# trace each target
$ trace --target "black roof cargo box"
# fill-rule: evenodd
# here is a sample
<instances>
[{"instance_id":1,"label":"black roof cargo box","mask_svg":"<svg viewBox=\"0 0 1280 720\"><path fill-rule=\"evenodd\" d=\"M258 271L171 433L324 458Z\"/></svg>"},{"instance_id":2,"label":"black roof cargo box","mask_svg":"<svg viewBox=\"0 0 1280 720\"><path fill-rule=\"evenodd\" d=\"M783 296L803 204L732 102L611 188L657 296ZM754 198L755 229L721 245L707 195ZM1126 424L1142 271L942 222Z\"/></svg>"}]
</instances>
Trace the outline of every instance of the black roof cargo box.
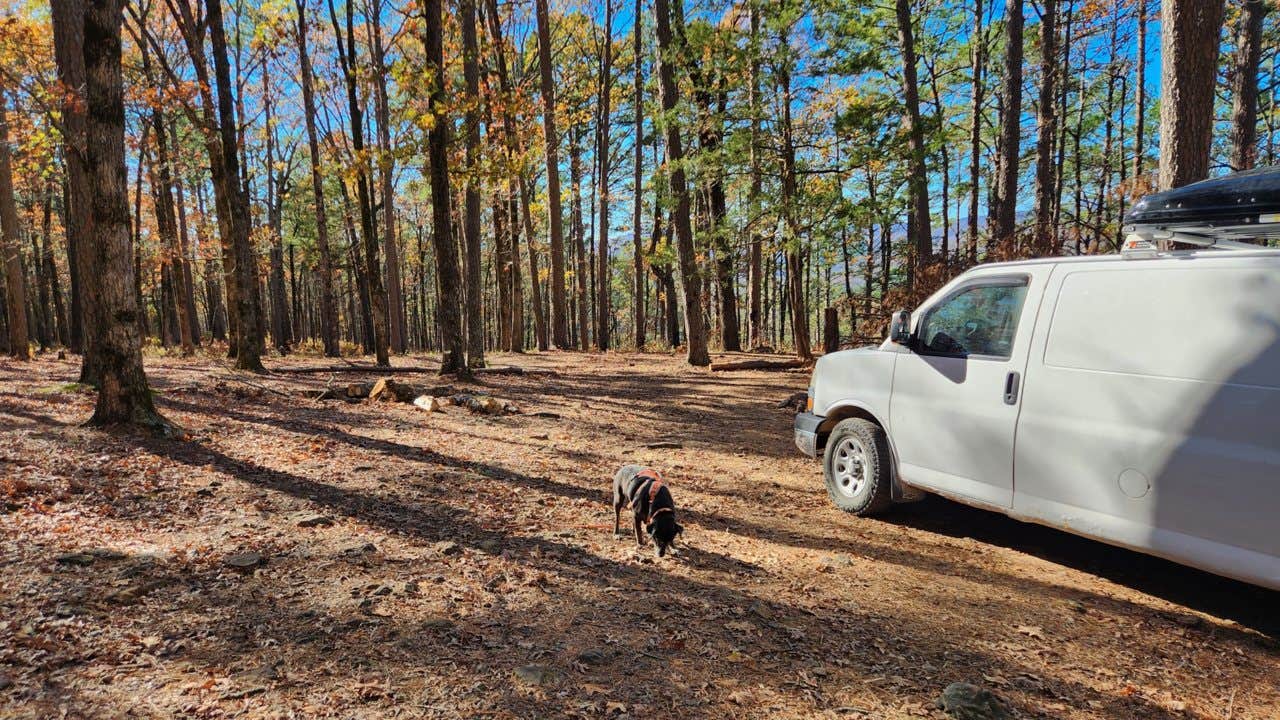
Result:
<instances>
[{"instance_id":1,"label":"black roof cargo box","mask_svg":"<svg viewBox=\"0 0 1280 720\"><path fill-rule=\"evenodd\" d=\"M1264 234L1272 234L1280 221L1280 166L1271 166L1232 174L1195 183L1171 190L1145 196L1125 214L1124 224L1169 227L1189 225L1204 228L1234 228L1239 235L1244 226L1272 224L1271 233L1262 228Z\"/></svg>"}]
</instances>

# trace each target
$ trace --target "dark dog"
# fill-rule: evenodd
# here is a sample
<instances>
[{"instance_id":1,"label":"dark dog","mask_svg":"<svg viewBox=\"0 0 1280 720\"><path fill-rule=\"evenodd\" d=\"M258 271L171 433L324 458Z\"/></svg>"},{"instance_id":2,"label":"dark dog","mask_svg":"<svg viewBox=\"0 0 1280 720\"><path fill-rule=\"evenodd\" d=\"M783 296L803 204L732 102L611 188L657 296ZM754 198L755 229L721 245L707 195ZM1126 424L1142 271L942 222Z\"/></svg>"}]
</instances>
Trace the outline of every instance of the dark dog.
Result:
<instances>
[{"instance_id":1,"label":"dark dog","mask_svg":"<svg viewBox=\"0 0 1280 720\"><path fill-rule=\"evenodd\" d=\"M614 536L620 535L620 514L623 508L631 508L634 513L634 530L637 546L645 544L640 525L645 524L647 533L653 537L657 556L663 557L669 548L674 549L675 538L683 532L683 528L676 522L675 505L670 491L656 470L641 465L626 465L618 470L613 479L613 503L615 511Z\"/></svg>"}]
</instances>

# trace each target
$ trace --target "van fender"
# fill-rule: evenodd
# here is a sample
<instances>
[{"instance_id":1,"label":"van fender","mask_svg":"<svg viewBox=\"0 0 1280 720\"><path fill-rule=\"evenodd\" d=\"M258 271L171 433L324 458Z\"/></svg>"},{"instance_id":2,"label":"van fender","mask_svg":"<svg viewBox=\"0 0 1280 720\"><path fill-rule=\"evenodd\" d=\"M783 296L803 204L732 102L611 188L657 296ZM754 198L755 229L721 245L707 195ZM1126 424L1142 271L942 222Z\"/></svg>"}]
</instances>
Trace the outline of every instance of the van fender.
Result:
<instances>
[{"instance_id":1,"label":"van fender","mask_svg":"<svg viewBox=\"0 0 1280 720\"><path fill-rule=\"evenodd\" d=\"M828 407L825 415L826 419L819 427L819 442L824 446L827 437L836 424L843 420L851 418L862 418L879 426L885 433L890 452L892 485L891 490L892 500L897 503L915 502L924 498L925 492L909 485L903 481L898 470L899 466L898 454L892 434L876 412L860 401L850 399L837 401Z\"/></svg>"}]
</instances>

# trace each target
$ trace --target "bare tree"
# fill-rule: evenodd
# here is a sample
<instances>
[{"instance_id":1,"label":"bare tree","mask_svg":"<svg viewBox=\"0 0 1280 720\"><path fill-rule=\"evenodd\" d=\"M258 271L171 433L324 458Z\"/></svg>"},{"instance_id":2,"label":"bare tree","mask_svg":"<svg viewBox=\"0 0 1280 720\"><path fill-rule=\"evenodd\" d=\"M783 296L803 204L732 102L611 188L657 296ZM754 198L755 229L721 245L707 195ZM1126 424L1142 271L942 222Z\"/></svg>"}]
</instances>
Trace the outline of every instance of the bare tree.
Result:
<instances>
[{"instance_id":1,"label":"bare tree","mask_svg":"<svg viewBox=\"0 0 1280 720\"><path fill-rule=\"evenodd\" d=\"M597 348L602 351L608 350L610 339L611 309L609 267L609 245L608 240L609 218L610 124L610 97L612 86L612 56L613 0L605 0L604 35L600 65L599 109L597 121L596 155L598 167L598 213L597 224L598 238L596 258L597 262L596 335Z\"/></svg>"},{"instance_id":2,"label":"bare tree","mask_svg":"<svg viewBox=\"0 0 1280 720\"><path fill-rule=\"evenodd\" d=\"M636 350L643 350L646 343L646 304L647 284L645 280L642 223L643 201L644 96L643 56L643 0L636 0L635 5L633 36L634 67L633 74L634 138L633 188L634 192L632 213L633 267L634 276L633 301L634 342Z\"/></svg>"}]
</instances>

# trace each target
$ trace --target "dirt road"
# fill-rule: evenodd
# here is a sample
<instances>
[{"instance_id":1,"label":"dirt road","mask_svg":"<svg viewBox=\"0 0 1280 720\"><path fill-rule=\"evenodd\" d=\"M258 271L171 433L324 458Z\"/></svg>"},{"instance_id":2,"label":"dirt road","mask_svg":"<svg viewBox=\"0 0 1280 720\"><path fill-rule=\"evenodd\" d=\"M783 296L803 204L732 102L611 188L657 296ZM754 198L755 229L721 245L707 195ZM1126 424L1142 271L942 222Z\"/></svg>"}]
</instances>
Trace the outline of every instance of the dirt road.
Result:
<instances>
[{"instance_id":1,"label":"dirt road","mask_svg":"<svg viewBox=\"0 0 1280 720\"><path fill-rule=\"evenodd\" d=\"M81 429L93 397L66 385L77 375L71 360L0 366L0 717L434 717L943 718L932 703L946 684L963 680L990 688L1024 718L1222 718L1272 720L1280 716L1280 595L938 499L907 507L883 521L853 518L830 507L816 466L791 447L790 413L774 405L808 383L804 372L708 374L664 356L545 354L494 359L555 374L490 376L470 387L516 403L522 413L490 418L456 407L430 414L407 404L309 400L292 393L371 377L361 372L235 376L217 360L148 359L159 408L192 435L185 441L148 440ZM651 463L667 473L686 530L683 554L658 560L613 536L608 477L623 462ZM326 365L319 357L274 362L276 369ZM429 358L396 358L396 363L430 369ZM403 381L439 383L432 374L403 374Z\"/></svg>"}]
</instances>

